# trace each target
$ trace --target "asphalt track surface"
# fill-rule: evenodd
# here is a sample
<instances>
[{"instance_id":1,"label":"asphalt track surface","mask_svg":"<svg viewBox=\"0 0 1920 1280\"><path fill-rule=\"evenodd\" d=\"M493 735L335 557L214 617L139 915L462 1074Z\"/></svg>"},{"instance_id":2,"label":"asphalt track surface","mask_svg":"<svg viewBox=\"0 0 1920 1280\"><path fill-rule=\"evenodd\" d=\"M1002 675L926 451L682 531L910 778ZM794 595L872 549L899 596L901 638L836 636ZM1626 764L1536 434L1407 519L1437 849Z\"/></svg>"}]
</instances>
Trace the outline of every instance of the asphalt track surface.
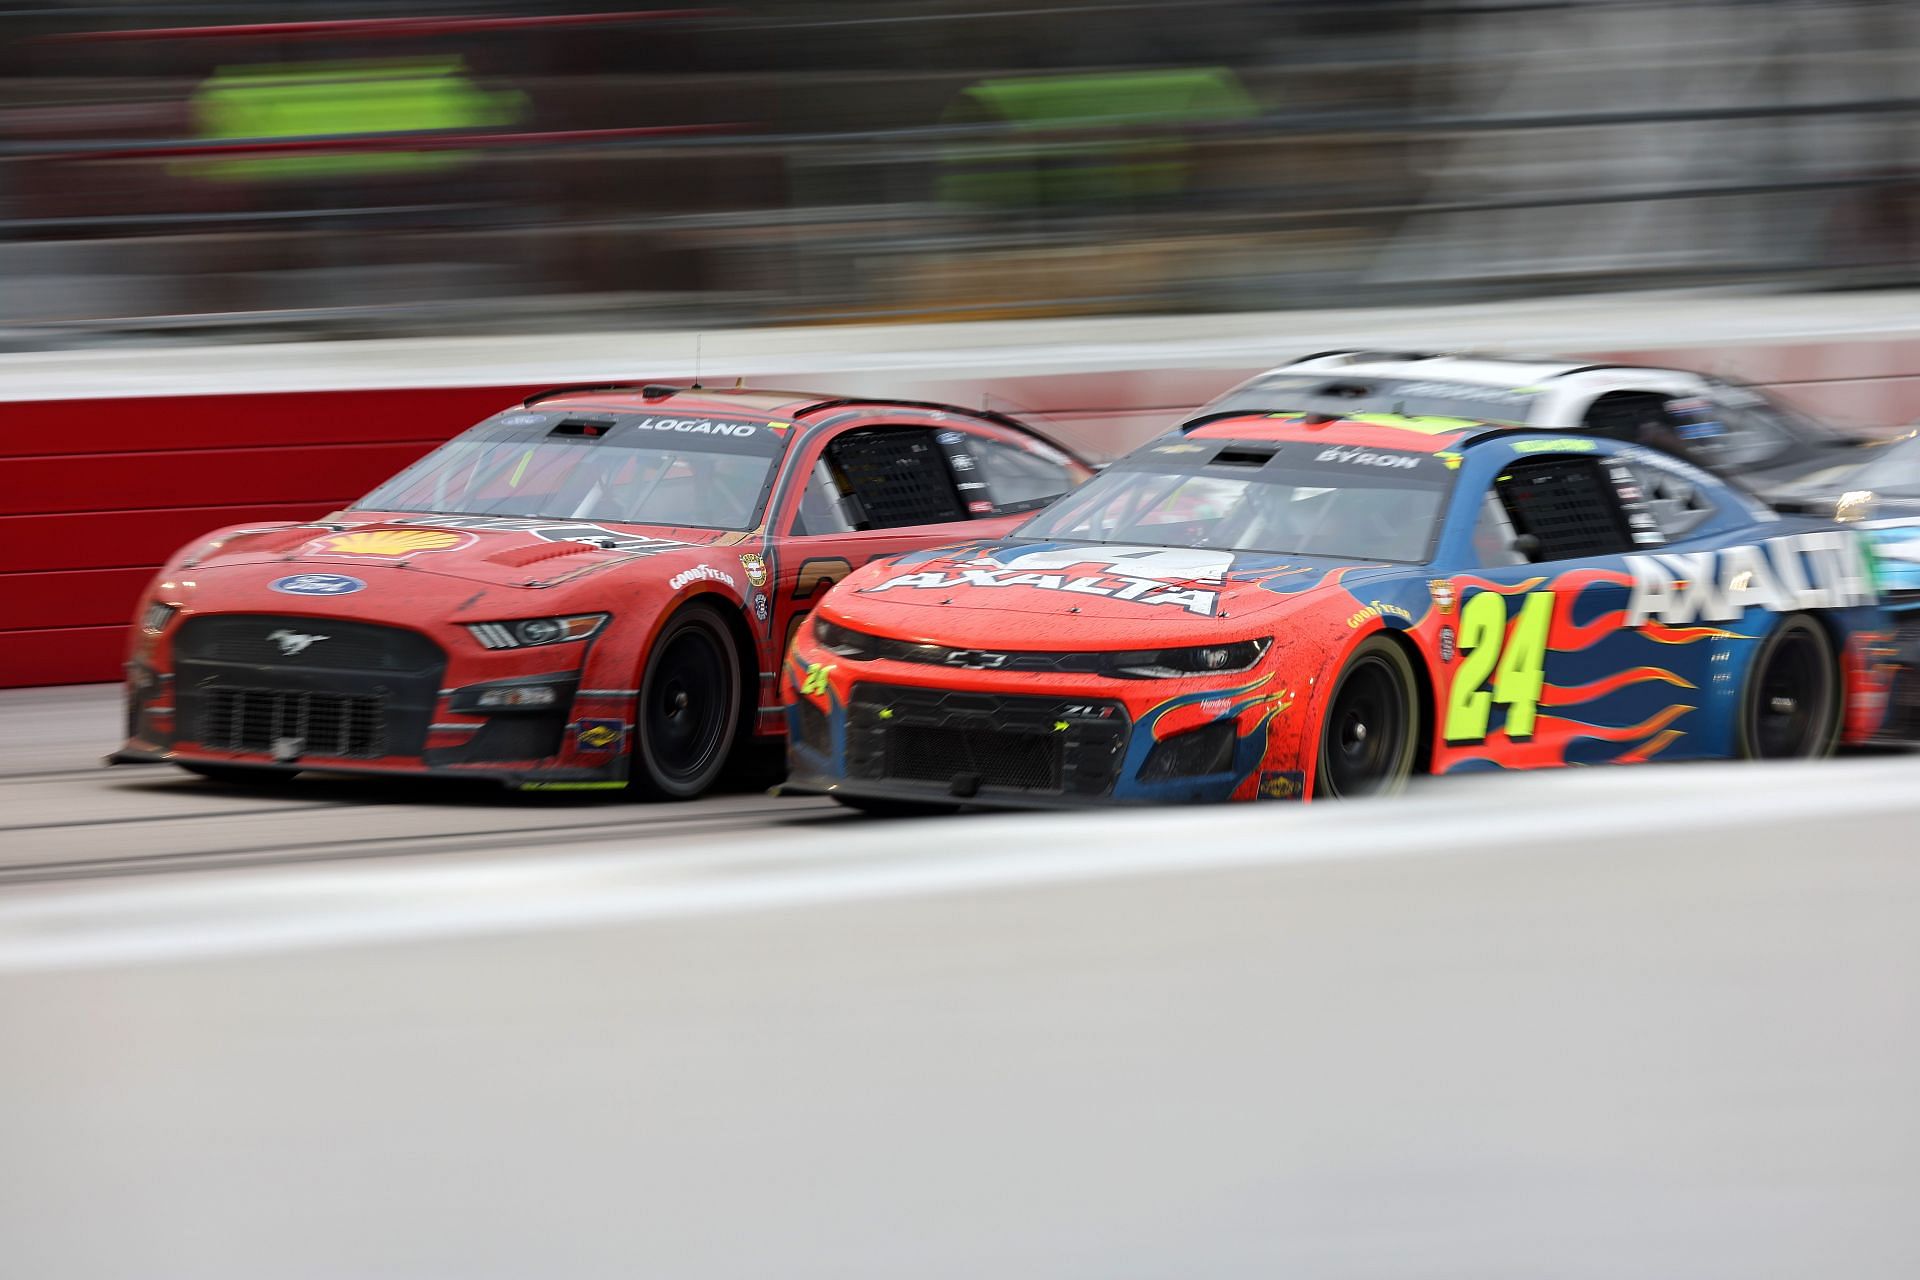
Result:
<instances>
[{"instance_id":1,"label":"asphalt track surface","mask_svg":"<svg viewBox=\"0 0 1920 1280\"><path fill-rule=\"evenodd\" d=\"M830 822L857 821L828 800L768 797L764 789L779 778L777 751L755 760L720 793L688 804L646 804L603 795L526 795L483 784L413 780L364 780L308 775L260 788L217 784L169 766L103 766L102 757L119 744L119 686L97 685L0 692L0 885L288 863L439 855L617 840L664 847L763 830L772 832Z\"/></svg>"}]
</instances>

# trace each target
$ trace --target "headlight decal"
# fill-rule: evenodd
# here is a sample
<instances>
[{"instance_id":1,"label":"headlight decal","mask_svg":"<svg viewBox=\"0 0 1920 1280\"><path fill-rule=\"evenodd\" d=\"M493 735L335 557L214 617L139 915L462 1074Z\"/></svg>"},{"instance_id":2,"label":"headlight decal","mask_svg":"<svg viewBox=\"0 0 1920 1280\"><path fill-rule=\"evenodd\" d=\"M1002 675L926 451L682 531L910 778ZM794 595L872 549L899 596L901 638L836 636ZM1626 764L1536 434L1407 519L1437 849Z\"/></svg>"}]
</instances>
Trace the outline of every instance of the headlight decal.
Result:
<instances>
[{"instance_id":1,"label":"headlight decal","mask_svg":"<svg viewBox=\"0 0 1920 1280\"><path fill-rule=\"evenodd\" d=\"M467 629L482 646L490 650L503 650L533 647L583 640L597 633L609 618L606 612L497 622L465 624Z\"/></svg>"},{"instance_id":2,"label":"headlight decal","mask_svg":"<svg viewBox=\"0 0 1920 1280\"><path fill-rule=\"evenodd\" d=\"M1271 637L1230 643L1117 653L1110 657L1117 674L1148 678L1182 678L1196 676L1234 674L1249 670L1263 658L1272 642Z\"/></svg>"}]
</instances>

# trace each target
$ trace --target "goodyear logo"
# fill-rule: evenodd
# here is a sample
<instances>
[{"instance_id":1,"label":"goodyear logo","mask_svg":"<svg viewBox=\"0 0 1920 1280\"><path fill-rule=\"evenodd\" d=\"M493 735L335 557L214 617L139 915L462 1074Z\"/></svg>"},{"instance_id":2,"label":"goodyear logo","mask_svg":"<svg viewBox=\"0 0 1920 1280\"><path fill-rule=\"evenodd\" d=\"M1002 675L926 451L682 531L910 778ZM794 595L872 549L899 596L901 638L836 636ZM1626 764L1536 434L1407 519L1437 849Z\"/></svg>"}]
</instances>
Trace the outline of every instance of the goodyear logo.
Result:
<instances>
[{"instance_id":1,"label":"goodyear logo","mask_svg":"<svg viewBox=\"0 0 1920 1280\"><path fill-rule=\"evenodd\" d=\"M1375 599L1347 618L1347 625L1352 629L1356 629L1373 619L1396 618L1410 624L1413 620L1410 612L1402 606Z\"/></svg>"}]
</instances>

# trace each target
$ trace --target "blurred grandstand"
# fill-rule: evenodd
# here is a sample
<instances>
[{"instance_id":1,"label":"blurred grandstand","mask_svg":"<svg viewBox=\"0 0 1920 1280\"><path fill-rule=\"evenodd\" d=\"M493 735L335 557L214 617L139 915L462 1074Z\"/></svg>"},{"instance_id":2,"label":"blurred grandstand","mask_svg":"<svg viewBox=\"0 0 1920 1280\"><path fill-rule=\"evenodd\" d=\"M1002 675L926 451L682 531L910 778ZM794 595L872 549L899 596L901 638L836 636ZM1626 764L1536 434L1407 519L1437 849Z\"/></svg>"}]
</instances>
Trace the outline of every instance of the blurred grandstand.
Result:
<instances>
[{"instance_id":1,"label":"blurred grandstand","mask_svg":"<svg viewBox=\"0 0 1920 1280\"><path fill-rule=\"evenodd\" d=\"M1162 4L981 0L743 0L711 7L619 11L578 0L396 0L198 3L35 0L0 10L0 341L16 348L178 332L203 337L565 329L867 319L938 319L1472 299L1532 292L1733 282L1790 287L1911 284L1920 260L1912 72L1920 48L1920 8L1897 0L1187 0Z\"/></svg>"}]
</instances>

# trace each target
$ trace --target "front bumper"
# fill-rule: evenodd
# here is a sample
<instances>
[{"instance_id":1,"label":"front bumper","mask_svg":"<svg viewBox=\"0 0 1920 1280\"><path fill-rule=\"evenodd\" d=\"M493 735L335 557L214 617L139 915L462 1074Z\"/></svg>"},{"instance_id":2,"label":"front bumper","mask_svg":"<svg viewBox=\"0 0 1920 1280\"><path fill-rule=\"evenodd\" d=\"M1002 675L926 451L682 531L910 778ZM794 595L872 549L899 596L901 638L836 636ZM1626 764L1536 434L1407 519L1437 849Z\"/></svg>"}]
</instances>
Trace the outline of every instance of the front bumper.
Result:
<instances>
[{"instance_id":1,"label":"front bumper","mask_svg":"<svg viewBox=\"0 0 1920 1280\"><path fill-rule=\"evenodd\" d=\"M196 629L158 655L137 650L127 674L127 739L109 761L228 765L279 771L484 778L524 789L618 787L626 782L633 689L583 687L588 646L478 655L449 653L422 631L333 620L324 623L332 665L322 666L303 650L288 656L259 644L275 619L241 615L203 615Z\"/></svg>"},{"instance_id":2,"label":"front bumper","mask_svg":"<svg viewBox=\"0 0 1920 1280\"><path fill-rule=\"evenodd\" d=\"M1298 747L1297 725L1283 715L1293 697L1261 671L1197 680L1121 681L1089 675L1037 679L1032 673L950 670L882 659L852 662L829 655L802 633L784 670L790 781L780 790L932 804L1015 809L1062 809L1302 797L1305 783L1293 762ZM1172 741L1203 731L1213 733L1218 753L1198 752L1174 770L1157 754Z\"/></svg>"},{"instance_id":3,"label":"front bumper","mask_svg":"<svg viewBox=\"0 0 1920 1280\"><path fill-rule=\"evenodd\" d=\"M1107 795L1095 798L1057 796L995 789L962 798L925 785L906 785L883 782L839 780L816 774L790 773L788 779L772 789L775 795L845 796L876 800L994 810L1052 812L1080 811L1095 807L1147 807L1167 802L1156 798Z\"/></svg>"}]
</instances>

